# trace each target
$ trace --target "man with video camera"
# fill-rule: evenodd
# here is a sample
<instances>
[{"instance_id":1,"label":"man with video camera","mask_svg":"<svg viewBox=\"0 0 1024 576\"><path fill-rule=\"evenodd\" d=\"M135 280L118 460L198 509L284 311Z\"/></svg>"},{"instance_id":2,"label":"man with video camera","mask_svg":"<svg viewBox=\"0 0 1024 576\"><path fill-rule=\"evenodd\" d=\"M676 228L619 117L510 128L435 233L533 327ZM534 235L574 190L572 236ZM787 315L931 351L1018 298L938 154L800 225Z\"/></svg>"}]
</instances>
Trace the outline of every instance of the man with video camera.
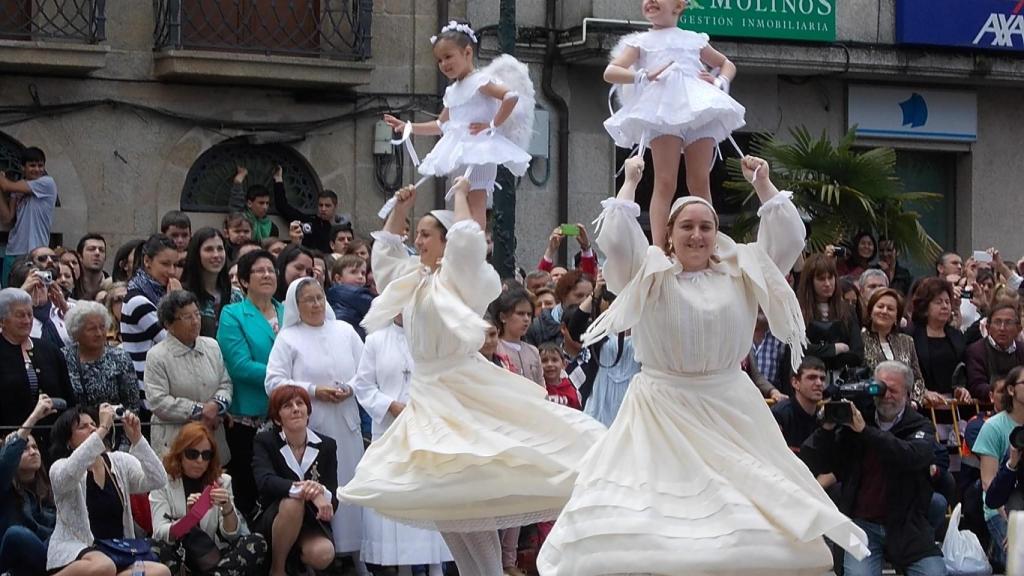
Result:
<instances>
[{"instance_id":1,"label":"man with video camera","mask_svg":"<svg viewBox=\"0 0 1024 576\"><path fill-rule=\"evenodd\" d=\"M851 401L845 400L848 410L833 409L825 413L832 413L801 447L800 456L815 475L833 473L842 484L839 508L867 533L872 554L860 562L847 554L844 560L845 576L878 576L882 573L883 557L910 576L934 576L947 574L942 555L934 540L934 530L927 517L933 491L930 479L930 468L934 459L933 445L934 426L909 406L909 388L913 386L914 376L911 367L897 361L884 361L875 368L874 379L885 386L885 394L874 398L873 405L864 404L866 415Z\"/></svg>"},{"instance_id":2,"label":"man with video camera","mask_svg":"<svg viewBox=\"0 0 1024 576\"><path fill-rule=\"evenodd\" d=\"M1020 456L1024 442L1024 367L1019 366L1012 369L1007 376L1001 411L984 423L972 450L980 459L982 488L985 492L985 519L991 538L991 556L994 564L1000 565L1006 562L1007 519L1010 512L1016 510L1024 510L1024 483L1020 463Z\"/></svg>"}]
</instances>

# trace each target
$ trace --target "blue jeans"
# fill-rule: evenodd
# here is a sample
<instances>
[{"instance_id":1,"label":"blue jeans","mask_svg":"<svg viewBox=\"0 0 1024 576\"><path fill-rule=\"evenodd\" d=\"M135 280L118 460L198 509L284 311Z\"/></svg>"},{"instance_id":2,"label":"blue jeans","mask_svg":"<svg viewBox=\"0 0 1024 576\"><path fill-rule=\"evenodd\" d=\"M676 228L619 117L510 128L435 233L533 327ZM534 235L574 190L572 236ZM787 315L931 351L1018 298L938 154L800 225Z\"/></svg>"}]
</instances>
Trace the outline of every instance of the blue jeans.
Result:
<instances>
[{"instance_id":1,"label":"blue jeans","mask_svg":"<svg viewBox=\"0 0 1024 576\"><path fill-rule=\"evenodd\" d=\"M9 571L16 576L27 576L45 574L46 570L47 546L36 534L22 526L10 526L0 539L0 572Z\"/></svg>"},{"instance_id":2,"label":"blue jeans","mask_svg":"<svg viewBox=\"0 0 1024 576\"><path fill-rule=\"evenodd\" d=\"M1006 565L1007 559L1006 550L1003 545L1008 536L1008 520L998 513L985 521L990 535L990 557L993 562L1002 565Z\"/></svg>"},{"instance_id":3,"label":"blue jeans","mask_svg":"<svg viewBox=\"0 0 1024 576\"><path fill-rule=\"evenodd\" d=\"M881 576L883 566L883 550L885 539L885 528L881 525L861 520L854 520L855 524L865 531L868 537L868 547L871 554L863 560L859 561L847 552L844 559L844 576ZM939 555L921 559L906 567L905 572L906 576L945 576L947 573L943 557Z\"/></svg>"}]
</instances>

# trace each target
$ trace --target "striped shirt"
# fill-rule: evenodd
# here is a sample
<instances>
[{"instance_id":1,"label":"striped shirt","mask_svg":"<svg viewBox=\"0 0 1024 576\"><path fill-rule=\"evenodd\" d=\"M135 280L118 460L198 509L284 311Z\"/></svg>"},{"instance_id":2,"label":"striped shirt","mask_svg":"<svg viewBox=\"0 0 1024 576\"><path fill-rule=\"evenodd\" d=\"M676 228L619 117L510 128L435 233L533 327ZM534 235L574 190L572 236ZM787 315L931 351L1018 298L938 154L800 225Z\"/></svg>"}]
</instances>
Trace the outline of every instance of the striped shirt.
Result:
<instances>
[{"instance_id":1,"label":"striped shirt","mask_svg":"<svg viewBox=\"0 0 1024 576\"><path fill-rule=\"evenodd\" d=\"M140 399L144 399L144 373L147 354L152 347L166 338L166 332L160 324L155 304L139 291L129 291L123 306L120 326L122 341L122 348L130 355L137 378L137 385L139 389Z\"/></svg>"}]
</instances>

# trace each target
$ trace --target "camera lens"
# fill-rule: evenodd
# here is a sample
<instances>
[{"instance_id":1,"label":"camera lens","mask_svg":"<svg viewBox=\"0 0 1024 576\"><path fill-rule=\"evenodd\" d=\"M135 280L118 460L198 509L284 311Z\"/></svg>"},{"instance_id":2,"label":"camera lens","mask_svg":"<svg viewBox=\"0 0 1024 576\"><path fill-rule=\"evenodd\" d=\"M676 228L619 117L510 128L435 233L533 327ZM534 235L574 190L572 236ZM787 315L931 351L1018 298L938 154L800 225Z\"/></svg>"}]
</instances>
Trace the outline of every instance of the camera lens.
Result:
<instances>
[{"instance_id":1,"label":"camera lens","mask_svg":"<svg viewBox=\"0 0 1024 576\"><path fill-rule=\"evenodd\" d=\"M303 223L301 228L304 234L309 234L312 232L312 228L311 224L307 223Z\"/></svg>"},{"instance_id":2,"label":"camera lens","mask_svg":"<svg viewBox=\"0 0 1024 576\"><path fill-rule=\"evenodd\" d=\"M1010 445L1019 450L1024 450L1024 426L1016 426L1011 432L1009 438Z\"/></svg>"},{"instance_id":3,"label":"camera lens","mask_svg":"<svg viewBox=\"0 0 1024 576\"><path fill-rule=\"evenodd\" d=\"M55 411L60 412L64 411L67 407L67 401L61 398L51 398L52 407Z\"/></svg>"},{"instance_id":4,"label":"camera lens","mask_svg":"<svg viewBox=\"0 0 1024 576\"><path fill-rule=\"evenodd\" d=\"M114 408L114 415L116 419L122 419L127 411L123 406L119 405Z\"/></svg>"}]
</instances>

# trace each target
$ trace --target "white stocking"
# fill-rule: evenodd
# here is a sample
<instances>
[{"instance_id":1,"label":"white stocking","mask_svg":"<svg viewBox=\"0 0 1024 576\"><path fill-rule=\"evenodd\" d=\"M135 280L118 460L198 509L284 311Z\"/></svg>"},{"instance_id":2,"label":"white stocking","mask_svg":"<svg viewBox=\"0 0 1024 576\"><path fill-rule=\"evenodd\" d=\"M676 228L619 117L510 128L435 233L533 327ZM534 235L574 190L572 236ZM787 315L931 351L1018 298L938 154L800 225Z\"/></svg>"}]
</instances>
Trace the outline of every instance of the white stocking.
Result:
<instances>
[{"instance_id":1,"label":"white stocking","mask_svg":"<svg viewBox=\"0 0 1024 576\"><path fill-rule=\"evenodd\" d=\"M503 576L500 541L496 530L486 532L454 533L442 532L442 536L454 558L461 574L476 576Z\"/></svg>"}]
</instances>

